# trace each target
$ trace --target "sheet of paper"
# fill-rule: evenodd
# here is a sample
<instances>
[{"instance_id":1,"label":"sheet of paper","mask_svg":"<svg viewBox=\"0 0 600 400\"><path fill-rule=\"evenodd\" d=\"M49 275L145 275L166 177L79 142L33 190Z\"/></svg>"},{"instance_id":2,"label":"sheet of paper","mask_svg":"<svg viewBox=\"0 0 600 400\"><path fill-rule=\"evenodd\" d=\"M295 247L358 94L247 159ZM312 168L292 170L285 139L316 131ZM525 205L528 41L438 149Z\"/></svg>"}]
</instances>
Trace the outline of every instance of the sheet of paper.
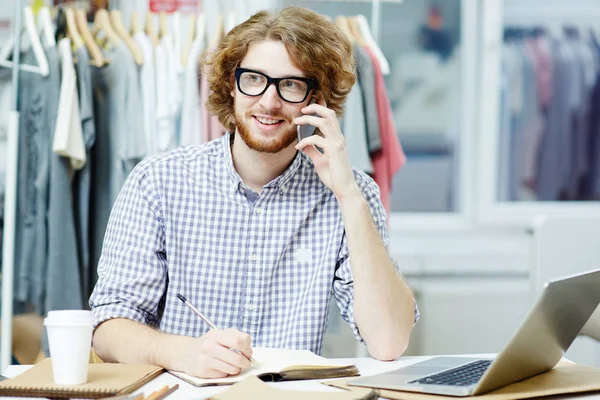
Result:
<instances>
[{"instance_id":1,"label":"sheet of paper","mask_svg":"<svg viewBox=\"0 0 600 400\"><path fill-rule=\"evenodd\" d=\"M197 386L234 383L242 380L249 376L256 376L265 373L277 373L287 367L299 365L324 366L344 366L344 364L319 356L307 350L295 350L271 348L262 348L258 347L253 349L253 357L260 365L260 369L252 365L240 374L235 376L225 378L207 379L193 377L181 372L169 371L174 375L179 377Z\"/></svg>"}]
</instances>

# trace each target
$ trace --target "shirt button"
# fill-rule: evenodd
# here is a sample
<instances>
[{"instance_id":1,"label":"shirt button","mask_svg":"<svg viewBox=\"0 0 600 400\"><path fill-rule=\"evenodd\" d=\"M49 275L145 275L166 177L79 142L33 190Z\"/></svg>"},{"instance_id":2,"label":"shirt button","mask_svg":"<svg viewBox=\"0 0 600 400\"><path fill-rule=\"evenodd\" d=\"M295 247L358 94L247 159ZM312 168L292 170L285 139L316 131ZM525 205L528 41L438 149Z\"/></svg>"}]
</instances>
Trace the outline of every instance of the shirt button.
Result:
<instances>
[{"instance_id":1,"label":"shirt button","mask_svg":"<svg viewBox=\"0 0 600 400\"><path fill-rule=\"evenodd\" d=\"M251 260L253 261L257 261L258 259L258 255L256 254L252 254L250 257Z\"/></svg>"},{"instance_id":2,"label":"shirt button","mask_svg":"<svg viewBox=\"0 0 600 400\"><path fill-rule=\"evenodd\" d=\"M286 192L287 188L288 187L284 184L283 183L280 187L280 188L282 192Z\"/></svg>"},{"instance_id":3,"label":"shirt button","mask_svg":"<svg viewBox=\"0 0 600 400\"><path fill-rule=\"evenodd\" d=\"M263 213L263 209L261 207L257 207L256 206L255 211L257 214L261 214Z\"/></svg>"},{"instance_id":4,"label":"shirt button","mask_svg":"<svg viewBox=\"0 0 600 400\"><path fill-rule=\"evenodd\" d=\"M254 311L256 307L256 305L252 302L251 302L247 304L246 308L250 311Z\"/></svg>"}]
</instances>

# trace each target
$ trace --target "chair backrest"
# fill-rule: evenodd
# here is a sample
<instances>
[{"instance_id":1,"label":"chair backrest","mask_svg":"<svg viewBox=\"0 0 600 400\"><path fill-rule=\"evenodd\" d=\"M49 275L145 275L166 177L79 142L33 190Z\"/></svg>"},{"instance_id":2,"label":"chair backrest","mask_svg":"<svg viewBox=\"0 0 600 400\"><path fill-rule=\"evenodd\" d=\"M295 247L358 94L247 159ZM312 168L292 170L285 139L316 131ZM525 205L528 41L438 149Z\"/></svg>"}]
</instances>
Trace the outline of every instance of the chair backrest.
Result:
<instances>
[{"instance_id":1,"label":"chair backrest","mask_svg":"<svg viewBox=\"0 0 600 400\"><path fill-rule=\"evenodd\" d=\"M533 221L530 231L531 235L530 270L531 294L531 302L535 300L542 290L544 283L553 278L600 268L600 218L576 217L556 217L540 216ZM566 356L575 361L589 364L600 365L600 311L599 307L581 333L595 340L585 338L577 339Z\"/></svg>"}]
</instances>

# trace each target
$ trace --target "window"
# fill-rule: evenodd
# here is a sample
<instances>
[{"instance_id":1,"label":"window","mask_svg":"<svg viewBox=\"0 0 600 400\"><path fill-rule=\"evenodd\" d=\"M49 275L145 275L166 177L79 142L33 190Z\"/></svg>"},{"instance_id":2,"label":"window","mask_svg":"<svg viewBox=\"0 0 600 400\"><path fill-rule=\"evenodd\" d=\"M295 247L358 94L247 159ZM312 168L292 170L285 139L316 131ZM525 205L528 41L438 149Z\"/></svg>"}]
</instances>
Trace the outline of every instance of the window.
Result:
<instances>
[{"instance_id":1,"label":"window","mask_svg":"<svg viewBox=\"0 0 600 400\"><path fill-rule=\"evenodd\" d=\"M594 102L600 98L600 76L599 71L600 49L597 39L599 33L597 21L600 17L600 3L592 0L553 1L531 0L494 0L484 2L481 89L479 95L482 104L479 125L481 134L479 157L481 172L478 178L479 186L481 219L485 221L527 221L537 214L599 214L600 208L595 201L600 198L600 176L598 172L600 149L600 108Z\"/></svg>"}]
</instances>

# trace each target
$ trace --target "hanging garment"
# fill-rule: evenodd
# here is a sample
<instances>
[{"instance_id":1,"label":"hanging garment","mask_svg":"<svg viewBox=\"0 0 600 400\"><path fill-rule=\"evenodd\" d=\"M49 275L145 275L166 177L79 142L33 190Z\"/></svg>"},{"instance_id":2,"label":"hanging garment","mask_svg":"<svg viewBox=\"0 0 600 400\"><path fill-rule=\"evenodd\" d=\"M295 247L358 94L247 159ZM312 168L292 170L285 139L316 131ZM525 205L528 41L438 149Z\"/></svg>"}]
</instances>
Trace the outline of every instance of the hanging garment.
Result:
<instances>
[{"instance_id":1,"label":"hanging garment","mask_svg":"<svg viewBox=\"0 0 600 400\"><path fill-rule=\"evenodd\" d=\"M47 253L47 214L50 151L50 141L53 135L58 103L57 95L60 88L60 81L58 68L59 62L56 48L50 47L45 49L50 68L49 76L44 77L35 73L21 71L19 75L19 108L20 112L18 152L19 156L17 178L17 208L15 232L15 258L14 283L15 313L22 311L25 303L31 304L38 313L43 314ZM22 63L31 64L36 63L34 53L30 48L22 56Z\"/></svg>"},{"instance_id":2,"label":"hanging garment","mask_svg":"<svg viewBox=\"0 0 600 400\"><path fill-rule=\"evenodd\" d=\"M60 56L62 78L60 90L60 95L54 93L58 110L53 143L53 152L50 156L50 176L48 210L48 249L47 270L45 278L46 286L46 293L43 316L50 310L82 309L84 302L82 291L75 225L71 180L76 169L83 168L85 161L85 149L79 112L79 102L76 84L76 76L71 53L71 40L63 37L57 45ZM50 69L58 69L58 64Z\"/></svg>"},{"instance_id":3,"label":"hanging garment","mask_svg":"<svg viewBox=\"0 0 600 400\"><path fill-rule=\"evenodd\" d=\"M392 181L395 174L406 162L406 157L400 144L397 134L383 76L377 60L368 47L364 48L371 59L374 67L376 90L376 95L375 99L377 106L379 118L380 132L382 143L382 149L373 156L372 160L375 171L373 178L380 187L381 200L387 212L390 212L392 185Z\"/></svg>"},{"instance_id":4,"label":"hanging garment","mask_svg":"<svg viewBox=\"0 0 600 400\"><path fill-rule=\"evenodd\" d=\"M211 91L207 76L206 71L202 71L201 75L200 92L201 101L202 107L201 106L202 120L202 132L204 143L220 137L224 134L226 130L215 115L211 115L208 111L205 105L208 100Z\"/></svg>"},{"instance_id":5,"label":"hanging garment","mask_svg":"<svg viewBox=\"0 0 600 400\"><path fill-rule=\"evenodd\" d=\"M178 138L181 114L182 99L181 90L181 82L180 78L181 66L177 52L175 49L174 40L171 35L166 35L161 38L161 45L166 52L167 60L167 73L166 77L168 84L168 105L170 114L173 115L174 127L174 135L170 144L169 150L171 150L178 146L179 140Z\"/></svg>"},{"instance_id":6,"label":"hanging garment","mask_svg":"<svg viewBox=\"0 0 600 400\"><path fill-rule=\"evenodd\" d=\"M183 99L181 120L180 143L182 145L203 144L202 123L203 114L201 110L203 107L201 103L200 92L200 77L198 61L201 53L204 49L204 45L201 39L196 39L192 44L185 71L183 90Z\"/></svg>"},{"instance_id":7,"label":"hanging garment","mask_svg":"<svg viewBox=\"0 0 600 400\"><path fill-rule=\"evenodd\" d=\"M91 183L91 172L92 166L90 160L92 147L95 142L95 127L91 72L88 52L84 47L80 47L76 52L77 61L76 66L77 75L80 119L87 161L83 168L76 172L73 182L73 192L74 210L78 251L82 285L82 295L87 299L91 293L90 277L89 223Z\"/></svg>"},{"instance_id":8,"label":"hanging garment","mask_svg":"<svg viewBox=\"0 0 600 400\"><path fill-rule=\"evenodd\" d=\"M154 49L151 40L144 32L138 32L133 37L134 40L142 50L144 62L140 67L140 84L142 101L145 137L146 138L147 156L151 156L157 154L156 135L156 101L157 97L156 90L156 79L155 70Z\"/></svg>"},{"instance_id":9,"label":"hanging garment","mask_svg":"<svg viewBox=\"0 0 600 400\"><path fill-rule=\"evenodd\" d=\"M366 126L364 111L364 100L358 81L352 88L346 100L343 118L342 119L342 129L345 139L347 153L351 166L370 174L374 172L373 166L369 155L369 151L367 143Z\"/></svg>"},{"instance_id":10,"label":"hanging garment","mask_svg":"<svg viewBox=\"0 0 600 400\"><path fill-rule=\"evenodd\" d=\"M367 140L368 150L371 155L382 149L380 133L379 118L376 101L373 100L376 98L375 83L375 77L372 63L370 57L360 45L354 45L354 53L356 58L358 81L362 91L364 99L364 112L367 130Z\"/></svg>"},{"instance_id":11,"label":"hanging garment","mask_svg":"<svg viewBox=\"0 0 600 400\"><path fill-rule=\"evenodd\" d=\"M11 95L12 93L12 71L5 69L0 69L0 154L7 154L8 125ZM2 237L3 225L5 184L6 164L7 157L1 157L0 160L0 248L2 248ZM2 263L0 260L0 268L2 267Z\"/></svg>"},{"instance_id":12,"label":"hanging garment","mask_svg":"<svg viewBox=\"0 0 600 400\"><path fill-rule=\"evenodd\" d=\"M90 231L92 270L95 272L101 252L104 235L112 207L126 178L136 165L146 155L142 107L138 76L135 64L130 53L123 43L117 43L115 46L105 51L105 57L111 63L101 69L94 68L92 78L94 93L94 109L96 125L96 143L92 150L92 175L90 215L91 227ZM95 273L91 278L95 281Z\"/></svg>"},{"instance_id":13,"label":"hanging garment","mask_svg":"<svg viewBox=\"0 0 600 400\"><path fill-rule=\"evenodd\" d=\"M547 201L554 201L559 200L568 169L571 149L568 134L570 130L570 118L569 85L571 85L570 74L569 57L560 41L552 39L551 46L553 78L552 101L548 110L548 121L545 131L542 135L538 152L538 162L536 176L536 188L538 200Z\"/></svg>"},{"instance_id":14,"label":"hanging garment","mask_svg":"<svg viewBox=\"0 0 600 400\"><path fill-rule=\"evenodd\" d=\"M175 147L175 116L170 106L170 91L168 75L169 75L169 66L168 55L164 45L161 43L155 49L156 97L156 136L155 140L157 153L165 152Z\"/></svg>"}]
</instances>

